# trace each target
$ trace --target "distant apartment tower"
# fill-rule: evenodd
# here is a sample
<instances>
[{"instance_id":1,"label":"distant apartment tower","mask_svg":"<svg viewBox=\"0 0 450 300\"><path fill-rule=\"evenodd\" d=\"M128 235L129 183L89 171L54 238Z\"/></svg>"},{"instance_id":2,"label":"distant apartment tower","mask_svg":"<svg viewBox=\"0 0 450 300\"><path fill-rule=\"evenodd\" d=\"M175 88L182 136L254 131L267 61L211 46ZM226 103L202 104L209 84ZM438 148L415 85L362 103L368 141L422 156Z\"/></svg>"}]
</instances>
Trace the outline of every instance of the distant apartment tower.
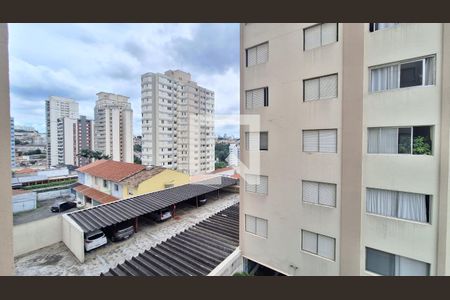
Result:
<instances>
[{"instance_id":1,"label":"distant apartment tower","mask_svg":"<svg viewBox=\"0 0 450 300\"><path fill-rule=\"evenodd\" d=\"M100 151L104 154L111 156L111 159L116 161L133 162L133 131L132 127L133 117L133 112L129 101L129 97L110 93L101 92L97 94L97 98L95 109L95 142L94 140L95 150Z\"/></svg>"},{"instance_id":2,"label":"distant apartment tower","mask_svg":"<svg viewBox=\"0 0 450 300\"><path fill-rule=\"evenodd\" d=\"M242 143L241 161L240 246L248 271L258 264L288 275L450 275L449 184L450 91L450 24L375 23L367 24L326 23L322 24L265 24L250 23L241 25L241 129Z\"/></svg>"},{"instance_id":3,"label":"distant apartment tower","mask_svg":"<svg viewBox=\"0 0 450 300\"><path fill-rule=\"evenodd\" d=\"M209 172L214 170L214 92L200 86L195 82L191 80L191 74L178 70L174 71L170 70L163 73L144 73L141 78L142 98L142 164L147 165L155 165L173 169L191 175Z\"/></svg>"},{"instance_id":4,"label":"distant apartment tower","mask_svg":"<svg viewBox=\"0 0 450 300\"><path fill-rule=\"evenodd\" d=\"M239 164L239 162L240 148L238 143L233 143L229 144L229 149L228 164L231 166L237 167Z\"/></svg>"},{"instance_id":5,"label":"distant apartment tower","mask_svg":"<svg viewBox=\"0 0 450 300\"><path fill-rule=\"evenodd\" d=\"M16 165L15 160L15 133L14 118L11 117L10 120L10 132L11 156L11 168L15 168Z\"/></svg>"},{"instance_id":6,"label":"distant apartment tower","mask_svg":"<svg viewBox=\"0 0 450 300\"><path fill-rule=\"evenodd\" d=\"M79 116L79 107L78 103L71 99L55 96L50 96L46 101L46 120L47 142L47 163L49 167L58 165L59 161L58 152L58 119L61 118L68 117L66 118L77 119Z\"/></svg>"},{"instance_id":7,"label":"distant apartment tower","mask_svg":"<svg viewBox=\"0 0 450 300\"><path fill-rule=\"evenodd\" d=\"M59 164L82 166L90 163L91 162L88 158L82 157L79 155L83 149L94 150L94 124L93 120L89 120L84 116L80 116L80 119L62 118L58 118L58 160Z\"/></svg>"}]
</instances>

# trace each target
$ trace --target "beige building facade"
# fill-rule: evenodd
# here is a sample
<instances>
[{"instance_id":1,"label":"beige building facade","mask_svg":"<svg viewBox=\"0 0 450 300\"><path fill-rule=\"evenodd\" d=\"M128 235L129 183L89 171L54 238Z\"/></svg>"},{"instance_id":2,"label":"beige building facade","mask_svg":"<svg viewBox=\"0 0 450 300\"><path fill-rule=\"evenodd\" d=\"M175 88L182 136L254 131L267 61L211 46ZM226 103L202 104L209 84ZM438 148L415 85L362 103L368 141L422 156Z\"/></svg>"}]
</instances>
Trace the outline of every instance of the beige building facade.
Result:
<instances>
[{"instance_id":1,"label":"beige building facade","mask_svg":"<svg viewBox=\"0 0 450 300\"><path fill-rule=\"evenodd\" d=\"M264 24L249 23L241 25L241 177L241 251L249 266L256 263L287 275L449 275L449 174L449 108L450 28L448 24L409 24L387 23L353 24L330 23L318 24Z\"/></svg>"},{"instance_id":2,"label":"beige building facade","mask_svg":"<svg viewBox=\"0 0 450 300\"><path fill-rule=\"evenodd\" d=\"M170 70L163 73L146 73L141 76L142 100L142 164L147 165L155 165L176 170L191 175L210 172L214 170L214 92L200 86L195 82L191 80L191 74L180 70Z\"/></svg>"},{"instance_id":3,"label":"beige building facade","mask_svg":"<svg viewBox=\"0 0 450 300\"><path fill-rule=\"evenodd\" d=\"M112 161L113 160L133 163L133 113L130 102L128 102L129 97L109 93L101 92L97 94L97 98L95 109L95 123L94 130L95 134L94 143L96 151L101 151L103 154L111 156Z\"/></svg>"}]
</instances>

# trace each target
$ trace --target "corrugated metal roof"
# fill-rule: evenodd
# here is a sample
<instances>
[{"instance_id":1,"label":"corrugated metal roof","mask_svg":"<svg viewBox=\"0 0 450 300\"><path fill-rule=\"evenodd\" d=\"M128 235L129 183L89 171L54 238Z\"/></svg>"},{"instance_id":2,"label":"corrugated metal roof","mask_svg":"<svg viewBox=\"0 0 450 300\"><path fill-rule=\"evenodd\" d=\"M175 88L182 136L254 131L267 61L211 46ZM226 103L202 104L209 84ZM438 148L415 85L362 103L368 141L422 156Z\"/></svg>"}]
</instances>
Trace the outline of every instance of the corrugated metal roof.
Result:
<instances>
[{"instance_id":1,"label":"corrugated metal roof","mask_svg":"<svg viewBox=\"0 0 450 300\"><path fill-rule=\"evenodd\" d=\"M101 276L192 276L207 275L239 246L239 204L235 204L163 242L120 264L106 272L101 274Z\"/></svg>"},{"instance_id":2,"label":"corrugated metal roof","mask_svg":"<svg viewBox=\"0 0 450 300\"><path fill-rule=\"evenodd\" d=\"M203 181L179 186L130 198L120 200L96 206L86 209L73 212L68 214L82 229L85 232L89 232L144 215L189 199L198 196L221 189L222 188L236 184L237 180L226 177L218 177Z\"/></svg>"}]
</instances>

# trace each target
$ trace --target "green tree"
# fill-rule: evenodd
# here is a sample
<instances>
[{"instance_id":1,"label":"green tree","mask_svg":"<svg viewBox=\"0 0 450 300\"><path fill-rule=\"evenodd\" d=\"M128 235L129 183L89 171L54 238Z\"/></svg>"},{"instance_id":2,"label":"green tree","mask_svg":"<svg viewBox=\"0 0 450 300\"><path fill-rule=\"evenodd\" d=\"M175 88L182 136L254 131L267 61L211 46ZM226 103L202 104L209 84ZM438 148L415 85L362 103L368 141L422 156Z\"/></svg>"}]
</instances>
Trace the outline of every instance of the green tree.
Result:
<instances>
[{"instance_id":1,"label":"green tree","mask_svg":"<svg viewBox=\"0 0 450 300\"><path fill-rule=\"evenodd\" d=\"M227 165L225 162L216 162L215 165L215 169L225 168Z\"/></svg>"},{"instance_id":2,"label":"green tree","mask_svg":"<svg viewBox=\"0 0 450 300\"><path fill-rule=\"evenodd\" d=\"M215 146L215 155L216 161L226 163L226 159L229 155L229 144L216 143Z\"/></svg>"},{"instance_id":3,"label":"green tree","mask_svg":"<svg viewBox=\"0 0 450 300\"><path fill-rule=\"evenodd\" d=\"M426 141L424 136L418 136L414 138L413 143L413 154L426 155L431 155L431 146L430 142Z\"/></svg>"},{"instance_id":4,"label":"green tree","mask_svg":"<svg viewBox=\"0 0 450 300\"><path fill-rule=\"evenodd\" d=\"M137 145L133 145L135 146L133 147L135 152L142 152L142 146L138 144L135 144Z\"/></svg>"},{"instance_id":5,"label":"green tree","mask_svg":"<svg viewBox=\"0 0 450 300\"><path fill-rule=\"evenodd\" d=\"M88 149L82 149L77 155L85 158L98 160L103 159L110 159L112 158L108 155L104 155L101 151L95 151Z\"/></svg>"},{"instance_id":6,"label":"green tree","mask_svg":"<svg viewBox=\"0 0 450 300\"><path fill-rule=\"evenodd\" d=\"M138 156L134 155L134 163L137 164L142 164L142 161Z\"/></svg>"}]
</instances>

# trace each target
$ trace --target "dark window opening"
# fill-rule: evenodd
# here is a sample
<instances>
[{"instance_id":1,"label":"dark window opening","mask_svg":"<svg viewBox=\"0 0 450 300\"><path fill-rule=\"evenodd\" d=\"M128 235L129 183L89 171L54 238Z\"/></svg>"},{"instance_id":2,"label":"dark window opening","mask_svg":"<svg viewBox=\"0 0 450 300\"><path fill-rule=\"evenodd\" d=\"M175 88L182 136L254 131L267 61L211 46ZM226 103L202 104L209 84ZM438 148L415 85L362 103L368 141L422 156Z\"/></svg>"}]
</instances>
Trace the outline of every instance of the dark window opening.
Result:
<instances>
[{"instance_id":1,"label":"dark window opening","mask_svg":"<svg viewBox=\"0 0 450 300\"><path fill-rule=\"evenodd\" d=\"M411 128L399 128L398 137L398 153L410 154L411 152Z\"/></svg>"},{"instance_id":2,"label":"dark window opening","mask_svg":"<svg viewBox=\"0 0 450 300\"><path fill-rule=\"evenodd\" d=\"M422 155L432 155L432 146L431 131L431 127L429 126L423 126L419 127L414 127L413 130L413 154Z\"/></svg>"},{"instance_id":3,"label":"dark window opening","mask_svg":"<svg viewBox=\"0 0 450 300\"><path fill-rule=\"evenodd\" d=\"M268 150L268 132L260 132L260 150Z\"/></svg>"},{"instance_id":4,"label":"dark window opening","mask_svg":"<svg viewBox=\"0 0 450 300\"><path fill-rule=\"evenodd\" d=\"M265 87L264 90L264 106L267 107L269 106L269 100L268 87Z\"/></svg>"},{"instance_id":5,"label":"dark window opening","mask_svg":"<svg viewBox=\"0 0 450 300\"><path fill-rule=\"evenodd\" d=\"M400 82L400 86L401 88L406 87L422 85L423 65L423 60L419 60L421 61L417 61L409 63L401 64Z\"/></svg>"}]
</instances>

